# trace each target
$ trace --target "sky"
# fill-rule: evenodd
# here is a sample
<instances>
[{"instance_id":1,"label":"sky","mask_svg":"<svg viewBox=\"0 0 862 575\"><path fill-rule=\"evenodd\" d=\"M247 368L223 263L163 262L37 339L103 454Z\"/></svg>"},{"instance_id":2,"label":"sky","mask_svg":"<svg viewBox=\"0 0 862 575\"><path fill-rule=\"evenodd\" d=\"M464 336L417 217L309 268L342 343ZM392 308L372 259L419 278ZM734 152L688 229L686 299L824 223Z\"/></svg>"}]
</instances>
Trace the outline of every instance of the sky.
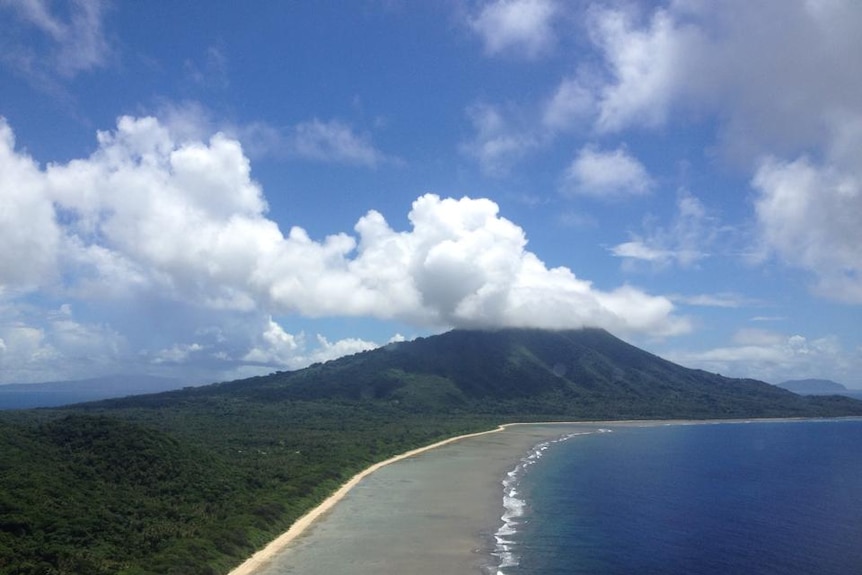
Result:
<instances>
[{"instance_id":1,"label":"sky","mask_svg":"<svg viewBox=\"0 0 862 575\"><path fill-rule=\"evenodd\" d=\"M502 0L259 2L110 2L99 0L0 0L0 383L23 383L124 374L168 375L194 385L293 369L379 346L460 328L536 327L557 329L596 326L681 365L772 382L813 377L862 388L862 72L862 4L856 0L688 0L648 1Z\"/></svg>"}]
</instances>

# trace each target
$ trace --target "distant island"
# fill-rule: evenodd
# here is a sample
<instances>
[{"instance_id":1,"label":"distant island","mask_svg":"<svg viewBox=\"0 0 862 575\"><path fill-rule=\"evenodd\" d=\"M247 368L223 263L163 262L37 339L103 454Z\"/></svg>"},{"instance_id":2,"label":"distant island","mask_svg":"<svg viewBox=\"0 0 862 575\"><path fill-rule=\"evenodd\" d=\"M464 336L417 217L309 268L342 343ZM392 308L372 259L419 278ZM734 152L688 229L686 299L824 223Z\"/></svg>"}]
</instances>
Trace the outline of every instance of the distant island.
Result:
<instances>
[{"instance_id":1,"label":"distant island","mask_svg":"<svg viewBox=\"0 0 862 575\"><path fill-rule=\"evenodd\" d=\"M630 345L601 329L562 330L505 329L497 330L461 330L387 346L296 371L153 394L111 399L60 408L0 411L0 539L0 573L33 574L41 573L153 575L167 573L224 574L280 533L360 470L403 452L461 434L487 430L509 422L644 419L704 419L862 416L862 401L835 395L803 396L761 381L730 378L677 365Z\"/></svg>"},{"instance_id":2,"label":"distant island","mask_svg":"<svg viewBox=\"0 0 862 575\"><path fill-rule=\"evenodd\" d=\"M797 380L789 380L776 384L782 388L798 394L807 395L813 395L836 394L843 395L850 391L843 385L834 381L826 379L801 379Z\"/></svg>"},{"instance_id":3,"label":"distant island","mask_svg":"<svg viewBox=\"0 0 862 575\"><path fill-rule=\"evenodd\" d=\"M11 409L26 409L40 407L53 407L112 398L155 393L177 389L186 385L179 379L142 375L112 375L101 377L75 380L32 383L16 383L0 385L0 410Z\"/></svg>"}]
</instances>

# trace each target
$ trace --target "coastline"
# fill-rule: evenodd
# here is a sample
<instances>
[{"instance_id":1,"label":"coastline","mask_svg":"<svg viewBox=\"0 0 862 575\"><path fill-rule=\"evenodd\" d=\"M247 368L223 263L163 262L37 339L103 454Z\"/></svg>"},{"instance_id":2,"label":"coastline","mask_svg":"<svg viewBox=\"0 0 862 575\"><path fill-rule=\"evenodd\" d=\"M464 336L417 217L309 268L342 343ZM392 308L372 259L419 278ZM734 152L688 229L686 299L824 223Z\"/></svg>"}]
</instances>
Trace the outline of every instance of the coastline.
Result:
<instances>
[{"instance_id":1,"label":"coastline","mask_svg":"<svg viewBox=\"0 0 862 575\"><path fill-rule=\"evenodd\" d=\"M499 432L505 429L506 425L500 425L495 429L452 437L432 444L405 452L375 464L361 471L352 477L321 503L294 522L288 530L266 545L237 567L229 572L229 575L253 575L261 568L268 564L272 558L287 547L290 543L303 534L320 518L328 512L352 490L361 480L386 466L456 442L471 438Z\"/></svg>"},{"instance_id":2,"label":"coastline","mask_svg":"<svg viewBox=\"0 0 862 575\"><path fill-rule=\"evenodd\" d=\"M461 506L474 506L470 514L482 516L477 519L471 518L471 525L467 527L464 517L449 516L442 519L457 523L458 539L452 538L444 548L447 554L455 556L459 565L472 564L476 573L483 566L476 562L491 553L491 548L476 549L475 541L480 535L489 542L499 524L501 480L531 448L537 444L576 431L592 430L612 426L650 426L743 423L762 421L798 421L798 419L760 419L708 420L648 420L512 423L499 426L495 429L452 437L426 446L411 450L375 464L356 474L319 505L298 519L290 528L231 571L228 575L263 575L278 557L291 555L314 537L304 537L314 527L322 526L321 518L330 513L366 478L396 463L433 454L440 458L454 458L443 448L449 446L449 452L457 445L463 443L463 451L473 450L472 456L459 455L469 460L472 483L458 486L471 491ZM401 476L396 480L402 484L415 480ZM378 507L392 505L378 501L373 502ZM361 573L359 567L355 566L354 572ZM408 501L402 501L400 507L407 505ZM476 455L485 458L477 461ZM346 536L342 532L340 542Z\"/></svg>"}]
</instances>

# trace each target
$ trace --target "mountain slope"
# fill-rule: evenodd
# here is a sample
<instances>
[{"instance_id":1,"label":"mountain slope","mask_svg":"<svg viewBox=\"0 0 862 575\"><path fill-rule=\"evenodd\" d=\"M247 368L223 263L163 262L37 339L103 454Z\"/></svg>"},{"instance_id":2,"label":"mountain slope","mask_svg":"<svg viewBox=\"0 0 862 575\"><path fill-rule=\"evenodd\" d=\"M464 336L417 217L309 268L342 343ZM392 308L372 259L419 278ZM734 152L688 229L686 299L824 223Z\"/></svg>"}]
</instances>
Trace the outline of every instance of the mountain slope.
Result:
<instances>
[{"instance_id":1,"label":"mountain slope","mask_svg":"<svg viewBox=\"0 0 862 575\"><path fill-rule=\"evenodd\" d=\"M862 402L840 397L803 397L762 382L733 379L681 367L625 343L602 330L550 331L513 330L457 331L370 351L300 370L213 385L51 409L0 412L0 573L33 574L155 575L165 573L210 575L224 573L288 526L357 471L393 455L447 437L515 421L541 420L862 415Z\"/></svg>"},{"instance_id":2,"label":"mountain slope","mask_svg":"<svg viewBox=\"0 0 862 575\"><path fill-rule=\"evenodd\" d=\"M630 345L601 329L555 331L522 329L508 329L489 331L456 330L440 335L392 345L300 370L159 395L148 399L134 397L107 403L129 406L227 395L251 401L370 401L415 413L456 413L587 418L694 418L862 415L859 403L837 399L803 397L757 380L729 378L683 367Z\"/></svg>"}]
</instances>

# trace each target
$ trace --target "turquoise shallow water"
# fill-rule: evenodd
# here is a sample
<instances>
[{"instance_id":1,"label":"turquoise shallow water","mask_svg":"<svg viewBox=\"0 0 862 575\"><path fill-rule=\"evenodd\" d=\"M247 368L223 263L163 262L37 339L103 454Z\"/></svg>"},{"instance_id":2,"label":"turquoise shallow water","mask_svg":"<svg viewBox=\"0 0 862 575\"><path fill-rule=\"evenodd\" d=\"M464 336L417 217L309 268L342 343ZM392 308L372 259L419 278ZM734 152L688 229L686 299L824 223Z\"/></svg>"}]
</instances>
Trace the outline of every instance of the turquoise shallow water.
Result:
<instances>
[{"instance_id":1,"label":"turquoise shallow water","mask_svg":"<svg viewBox=\"0 0 862 575\"><path fill-rule=\"evenodd\" d=\"M497 552L503 564L499 571L506 575L595 574L711 574L744 573L751 575L862 574L862 420L683 425L637 428L612 426L612 432L583 435L546 446L537 462L521 472L510 486L517 502L507 501L511 515Z\"/></svg>"}]
</instances>

